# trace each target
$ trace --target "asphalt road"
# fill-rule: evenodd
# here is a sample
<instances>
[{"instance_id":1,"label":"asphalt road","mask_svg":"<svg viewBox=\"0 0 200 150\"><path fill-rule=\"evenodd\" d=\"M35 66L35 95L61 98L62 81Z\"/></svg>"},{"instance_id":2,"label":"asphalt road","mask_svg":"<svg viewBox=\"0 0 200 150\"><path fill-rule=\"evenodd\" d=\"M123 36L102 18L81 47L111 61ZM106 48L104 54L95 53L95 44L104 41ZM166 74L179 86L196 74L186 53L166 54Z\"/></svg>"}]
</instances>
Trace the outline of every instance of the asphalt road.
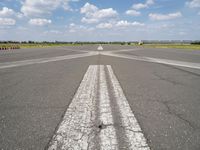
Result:
<instances>
[{"instance_id":1,"label":"asphalt road","mask_svg":"<svg viewBox=\"0 0 200 150\"><path fill-rule=\"evenodd\" d=\"M48 147L49 142L55 133L82 80L85 73L90 65L111 65L114 72L122 88L128 102L140 126L150 148L157 150L200 150L200 59L200 51L176 49L156 49L140 48L128 46L108 45L103 45L104 50L99 52L97 49L98 45L82 45L84 46L65 47L36 49L23 49L11 51L0 51L0 66L5 66L0 69L0 149L7 150L13 149L24 150L30 149L37 150L43 149ZM33 60L39 59L40 63L25 64L6 68L10 63L28 60ZM95 51L93 55L81 57L71 57L79 54L83 54ZM71 56L60 60L55 60L54 58L60 56ZM163 59L162 63L153 61L150 58ZM47 62L43 62L43 59L50 58ZM118 57L118 55L123 56L128 56L128 58ZM166 60L173 61L170 65ZM107 56L105 52L112 54ZM117 54L117 56L110 56L113 54ZM182 68L180 64L185 64ZM144 59L137 60L142 57Z\"/></svg>"}]
</instances>

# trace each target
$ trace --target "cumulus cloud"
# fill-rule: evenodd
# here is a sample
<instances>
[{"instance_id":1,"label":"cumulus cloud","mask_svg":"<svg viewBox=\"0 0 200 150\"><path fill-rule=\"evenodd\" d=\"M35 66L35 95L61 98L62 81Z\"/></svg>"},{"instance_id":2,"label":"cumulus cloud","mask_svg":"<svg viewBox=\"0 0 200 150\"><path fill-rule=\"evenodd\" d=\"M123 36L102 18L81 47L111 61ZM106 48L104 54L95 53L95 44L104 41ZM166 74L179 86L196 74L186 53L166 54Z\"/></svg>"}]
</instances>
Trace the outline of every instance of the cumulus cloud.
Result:
<instances>
[{"instance_id":1,"label":"cumulus cloud","mask_svg":"<svg viewBox=\"0 0 200 150\"><path fill-rule=\"evenodd\" d=\"M96 6L89 3L87 3L81 8L80 12L83 14L89 15L90 13L98 11L98 8Z\"/></svg>"},{"instance_id":2,"label":"cumulus cloud","mask_svg":"<svg viewBox=\"0 0 200 150\"><path fill-rule=\"evenodd\" d=\"M4 17L5 16L10 16L14 14L14 11L13 10L6 7L3 7L1 11L0 9L0 16Z\"/></svg>"},{"instance_id":3,"label":"cumulus cloud","mask_svg":"<svg viewBox=\"0 0 200 150\"><path fill-rule=\"evenodd\" d=\"M83 17L81 20L81 22L90 24L99 22L99 19L93 18L89 18Z\"/></svg>"},{"instance_id":4,"label":"cumulus cloud","mask_svg":"<svg viewBox=\"0 0 200 150\"><path fill-rule=\"evenodd\" d=\"M144 26L144 24L139 22L134 21L136 22L129 22L125 20L120 20L122 21L118 21L116 24L117 27L124 27L137 26Z\"/></svg>"},{"instance_id":5,"label":"cumulus cloud","mask_svg":"<svg viewBox=\"0 0 200 150\"><path fill-rule=\"evenodd\" d=\"M29 24L37 26L42 26L47 25L52 23L52 21L51 20L39 18L34 18L36 19L31 19L29 20Z\"/></svg>"},{"instance_id":6,"label":"cumulus cloud","mask_svg":"<svg viewBox=\"0 0 200 150\"><path fill-rule=\"evenodd\" d=\"M95 23L99 22L104 19L107 18L109 18L116 17L118 14L116 10L113 10L113 8L101 9L100 9L94 5L90 4L91 3L87 3L80 9L80 13L85 15L82 19L81 21L85 23Z\"/></svg>"},{"instance_id":7,"label":"cumulus cloud","mask_svg":"<svg viewBox=\"0 0 200 150\"><path fill-rule=\"evenodd\" d=\"M77 25L73 23L71 23L68 27L70 33L79 32L83 32L81 31L88 32L92 31L95 29L93 27L89 27L81 25Z\"/></svg>"},{"instance_id":8,"label":"cumulus cloud","mask_svg":"<svg viewBox=\"0 0 200 150\"><path fill-rule=\"evenodd\" d=\"M11 17L12 16L13 17L22 18L23 15L21 13L17 12L16 12L12 9L5 7L3 7L0 11L0 17Z\"/></svg>"},{"instance_id":9,"label":"cumulus cloud","mask_svg":"<svg viewBox=\"0 0 200 150\"><path fill-rule=\"evenodd\" d=\"M187 2L186 1L186 6L190 7L191 8L200 8L200 0L192 0Z\"/></svg>"},{"instance_id":10,"label":"cumulus cloud","mask_svg":"<svg viewBox=\"0 0 200 150\"><path fill-rule=\"evenodd\" d=\"M151 5L154 4L154 0L147 0L146 3L147 5Z\"/></svg>"},{"instance_id":11,"label":"cumulus cloud","mask_svg":"<svg viewBox=\"0 0 200 150\"><path fill-rule=\"evenodd\" d=\"M74 10L70 7L69 3L72 2L78 2L80 0L62 0L61 3L61 4L65 11L66 10L72 11Z\"/></svg>"},{"instance_id":12,"label":"cumulus cloud","mask_svg":"<svg viewBox=\"0 0 200 150\"><path fill-rule=\"evenodd\" d=\"M16 24L16 20L15 20L11 18L0 18L0 25L5 26L11 26Z\"/></svg>"},{"instance_id":13,"label":"cumulus cloud","mask_svg":"<svg viewBox=\"0 0 200 150\"><path fill-rule=\"evenodd\" d=\"M134 27L139 27L144 26L144 24L139 22L134 21L136 22L130 22L126 20L119 20L121 21L116 21L105 23L101 23L96 26L96 28L103 29L119 28Z\"/></svg>"},{"instance_id":14,"label":"cumulus cloud","mask_svg":"<svg viewBox=\"0 0 200 150\"><path fill-rule=\"evenodd\" d=\"M154 4L154 0L148 0L144 3L141 3L133 4L132 8L137 10L145 8L148 8L149 6Z\"/></svg>"},{"instance_id":15,"label":"cumulus cloud","mask_svg":"<svg viewBox=\"0 0 200 150\"><path fill-rule=\"evenodd\" d=\"M102 29L109 29L113 27L112 23L101 23L99 24L95 27Z\"/></svg>"},{"instance_id":16,"label":"cumulus cloud","mask_svg":"<svg viewBox=\"0 0 200 150\"><path fill-rule=\"evenodd\" d=\"M149 14L149 18L152 20L169 20L181 17L182 16L181 12L176 12L176 13L162 14L151 13Z\"/></svg>"},{"instance_id":17,"label":"cumulus cloud","mask_svg":"<svg viewBox=\"0 0 200 150\"><path fill-rule=\"evenodd\" d=\"M154 0L146 0L146 2L145 3L141 3L133 4L132 8L126 11L126 14L132 16L140 16L141 14L140 10L139 12L138 10L142 9L147 8L152 5L154 4Z\"/></svg>"},{"instance_id":18,"label":"cumulus cloud","mask_svg":"<svg viewBox=\"0 0 200 150\"><path fill-rule=\"evenodd\" d=\"M69 2L75 1L79 1L77 0L26 0L22 2L21 12L26 16L38 16L51 14L52 12L53 11L59 7L61 7L65 9L66 10L71 10L70 5L69 7Z\"/></svg>"},{"instance_id":19,"label":"cumulus cloud","mask_svg":"<svg viewBox=\"0 0 200 150\"><path fill-rule=\"evenodd\" d=\"M44 34L62 34L62 32L57 30L48 30L50 31L45 31Z\"/></svg>"},{"instance_id":20,"label":"cumulus cloud","mask_svg":"<svg viewBox=\"0 0 200 150\"><path fill-rule=\"evenodd\" d=\"M134 10L128 10L127 9L126 14L132 16L138 16L142 14L138 11Z\"/></svg>"},{"instance_id":21,"label":"cumulus cloud","mask_svg":"<svg viewBox=\"0 0 200 150\"><path fill-rule=\"evenodd\" d=\"M135 4L131 7L137 10L144 8L147 8L147 5L146 4L138 3L139 4Z\"/></svg>"},{"instance_id":22,"label":"cumulus cloud","mask_svg":"<svg viewBox=\"0 0 200 150\"><path fill-rule=\"evenodd\" d=\"M23 2L23 6L21 8L21 12L24 13L25 16L39 16L45 14L50 14L51 12L52 11L56 9L60 4L60 0L51 0L45 1L41 0L37 1L39 0L26 0Z\"/></svg>"}]
</instances>

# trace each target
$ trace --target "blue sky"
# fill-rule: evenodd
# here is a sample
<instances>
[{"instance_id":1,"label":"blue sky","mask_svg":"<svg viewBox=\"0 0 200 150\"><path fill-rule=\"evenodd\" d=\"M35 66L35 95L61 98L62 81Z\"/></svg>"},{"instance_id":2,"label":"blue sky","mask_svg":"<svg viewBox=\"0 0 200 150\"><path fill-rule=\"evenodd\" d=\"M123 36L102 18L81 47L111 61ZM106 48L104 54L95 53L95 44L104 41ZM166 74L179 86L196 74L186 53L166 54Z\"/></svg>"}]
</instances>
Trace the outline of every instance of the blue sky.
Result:
<instances>
[{"instance_id":1,"label":"blue sky","mask_svg":"<svg viewBox=\"0 0 200 150\"><path fill-rule=\"evenodd\" d=\"M21 41L25 40L48 41L56 41L54 40L63 41L123 41L146 40L200 40L200 0L123 0L0 0L0 40L17 40Z\"/></svg>"}]
</instances>

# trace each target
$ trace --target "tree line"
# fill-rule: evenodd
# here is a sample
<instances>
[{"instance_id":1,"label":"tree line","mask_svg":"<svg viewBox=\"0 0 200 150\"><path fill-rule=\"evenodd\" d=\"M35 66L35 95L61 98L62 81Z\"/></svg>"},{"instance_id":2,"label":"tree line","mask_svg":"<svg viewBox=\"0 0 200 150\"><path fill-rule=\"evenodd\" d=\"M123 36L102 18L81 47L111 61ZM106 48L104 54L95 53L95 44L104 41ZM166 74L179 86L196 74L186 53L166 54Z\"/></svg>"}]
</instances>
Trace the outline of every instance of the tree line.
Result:
<instances>
[{"instance_id":1,"label":"tree line","mask_svg":"<svg viewBox=\"0 0 200 150\"><path fill-rule=\"evenodd\" d=\"M42 42L34 41L0 41L0 44L81 44L79 45L86 44L115 44L126 45L137 44L140 42L138 41L131 41L127 42L123 41L110 41L112 42L98 41L93 42L85 41L86 42L82 41L71 42L59 41L53 41L55 42L47 41L40 41ZM175 43L186 44L194 44L199 45L200 43L200 41L183 40L183 41L176 40L170 41L166 40L162 41L152 40L154 41L150 40L142 40L144 41L139 41L145 44L171 44Z\"/></svg>"}]
</instances>

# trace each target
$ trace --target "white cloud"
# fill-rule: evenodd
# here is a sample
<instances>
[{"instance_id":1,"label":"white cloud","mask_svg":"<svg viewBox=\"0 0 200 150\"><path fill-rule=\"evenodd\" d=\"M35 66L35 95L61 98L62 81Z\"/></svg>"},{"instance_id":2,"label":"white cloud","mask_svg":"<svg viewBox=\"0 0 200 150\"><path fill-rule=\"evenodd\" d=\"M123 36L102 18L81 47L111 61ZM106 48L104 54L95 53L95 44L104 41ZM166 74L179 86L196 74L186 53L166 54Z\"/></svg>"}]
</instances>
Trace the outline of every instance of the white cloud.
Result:
<instances>
[{"instance_id":1,"label":"white cloud","mask_svg":"<svg viewBox=\"0 0 200 150\"><path fill-rule=\"evenodd\" d=\"M141 27L145 25L145 24L135 21L136 22L130 22L126 20L122 20L118 21L114 21L105 23L101 23L96 26L96 28L101 29L107 29L116 28L120 28L135 27Z\"/></svg>"},{"instance_id":2,"label":"white cloud","mask_svg":"<svg viewBox=\"0 0 200 150\"><path fill-rule=\"evenodd\" d=\"M90 24L99 22L99 20L95 18L89 18L83 17L81 20L81 22Z\"/></svg>"},{"instance_id":3,"label":"white cloud","mask_svg":"<svg viewBox=\"0 0 200 150\"><path fill-rule=\"evenodd\" d=\"M154 4L154 0L146 0L146 2L145 3L141 3L133 4L132 9L126 11L126 14L132 16L140 16L141 14L141 12L140 11L136 11L141 9L148 8L150 6Z\"/></svg>"},{"instance_id":4,"label":"white cloud","mask_svg":"<svg viewBox=\"0 0 200 150\"><path fill-rule=\"evenodd\" d=\"M138 10L143 8L147 8L147 5L146 4L138 3L139 4L135 4L131 7L134 9Z\"/></svg>"},{"instance_id":5,"label":"white cloud","mask_svg":"<svg viewBox=\"0 0 200 150\"><path fill-rule=\"evenodd\" d=\"M31 19L29 20L29 24L38 26L42 26L46 25L51 24L52 21L50 20L38 18L34 18L36 19Z\"/></svg>"},{"instance_id":6,"label":"white cloud","mask_svg":"<svg viewBox=\"0 0 200 150\"><path fill-rule=\"evenodd\" d=\"M68 26L73 27L77 26L73 23L72 23Z\"/></svg>"},{"instance_id":7,"label":"white cloud","mask_svg":"<svg viewBox=\"0 0 200 150\"><path fill-rule=\"evenodd\" d=\"M137 10L145 8L148 8L149 6L154 4L154 0L148 0L144 3L141 3L133 4L132 8Z\"/></svg>"},{"instance_id":8,"label":"white cloud","mask_svg":"<svg viewBox=\"0 0 200 150\"><path fill-rule=\"evenodd\" d=\"M159 30L163 30L161 31L166 30L164 31L171 29L171 30L175 28L177 26L171 22L164 23L160 23L156 22L153 24L148 24L146 27L148 28L145 28L149 31L153 31L154 30L158 31Z\"/></svg>"},{"instance_id":9,"label":"white cloud","mask_svg":"<svg viewBox=\"0 0 200 150\"><path fill-rule=\"evenodd\" d=\"M6 7L3 7L1 11L0 9L0 16L4 16L2 17L6 16L10 16L14 14L14 11L13 10Z\"/></svg>"},{"instance_id":10,"label":"white cloud","mask_svg":"<svg viewBox=\"0 0 200 150\"><path fill-rule=\"evenodd\" d=\"M89 16L90 13L98 11L98 8L96 6L89 3L87 3L81 8L80 12L83 14L87 14L86 15L88 14Z\"/></svg>"},{"instance_id":11,"label":"white cloud","mask_svg":"<svg viewBox=\"0 0 200 150\"><path fill-rule=\"evenodd\" d=\"M67 30L71 33L78 32L84 32L82 31L86 32L89 32L94 30L94 28L93 27L89 27L81 25L77 25L73 23L71 23L68 27L69 30Z\"/></svg>"},{"instance_id":12,"label":"white cloud","mask_svg":"<svg viewBox=\"0 0 200 150\"><path fill-rule=\"evenodd\" d=\"M83 17L81 21L85 23L95 23L99 22L104 19L107 18L109 18L116 17L118 14L116 10L113 10L113 8L101 9L100 9L94 5L90 4L91 3L86 3L80 10L81 13L86 15L84 16L86 17Z\"/></svg>"},{"instance_id":13,"label":"white cloud","mask_svg":"<svg viewBox=\"0 0 200 150\"><path fill-rule=\"evenodd\" d=\"M25 16L23 14L18 12L17 14L16 12L16 17L19 18L23 18Z\"/></svg>"},{"instance_id":14,"label":"white cloud","mask_svg":"<svg viewBox=\"0 0 200 150\"><path fill-rule=\"evenodd\" d=\"M80 0L62 0L61 3L61 4L65 11L66 10L72 11L74 10L70 7L69 3L72 2L78 2Z\"/></svg>"},{"instance_id":15,"label":"white cloud","mask_svg":"<svg viewBox=\"0 0 200 150\"><path fill-rule=\"evenodd\" d=\"M199 10L198 15L200 15L200 11Z\"/></svg>"},{"instance_id":16,"label":"white cloud","mask_svg":"<svg viewBox=\"0 0 200 150\"><path fill-rule=\"evenodd\" d=\"M181 12L177 12L175 13L165 14L161 14L151 13L149 14L149 18L152 20L168 20L178 18L182 16Z\"/></svg>"},{"instance_id":17,"label":"white cloud","mask_svg":"<svg viewBox=\"0 0 200 150\"><path fill-rule=\"evenodd\" d=\"M48 30L50 31L45 31L44 34L62 34L62 32L57 30Z\"/></svg>"},{"instance_id":18,"label":"white cloud","mask_svg":"<svg viewBox=\"0 0 200 150\"><path fill-rule=\"evenodd\" d=\"M134 10L127 10L126 13L128 15L134 16L138 16L142 14L138 11Z\"/></svg>"},{"instance_id":19,"label":"white cloud","mask_svg":"<svg viewBox=\"0 0 200 150\"><path fill-rule=\"evenodd\" d=\"M181 31L180 30L179 35L187 35L187 33L183 31Z\"/></svg>"},{"instance_id":20,"label":"white cloud","mask_svg":"<svg viewBox=\"0 0 200 150\"><path fill-rule=\"evenodd\" d=\"M21 8L21 12L25 14L23 15L30 16L39 16L45 14L50 14L51 12L52 11L56 9L60 4L60 0L50 0L46 1L42 0L26 0L23 2L23 6Z\"/></svg>"},{"instance_id":21,"label":"white cloud","mask_svg":"<svg viewBox=\"0 0 200 150\"><path fill-rule=\"evenodd\" d=\"M92 17L100 19L103 18L107 18L114 17L118 14L117 13L114 9L113 11L113 8L110 8L106 9L102 9L96 12L92 15Z\"/></svg>"},{"instance_id":22,"label":"white cloud","mask_svg":"<svg viewBox=\"0 0 200 150\"><path fill-rule=\"evenodd\" d=\"M120 20L122 21L118 21L116 24L117 27L123 27L136 26L144 26L144 24L139 22L134 21L136 22L129 22L125 20Z\"/></svg>"},{"instance_id":23,"label":"white cloud","mask_svg":"<svg viewBox=\"0 0 200 150\"><path fill-rule=\"evenodd\" d=\"M151 5L154 4L154 0L147 0L146 3L147 5Z\"/></svg>"},{"instance_id":24,"label":"white cloud","mask_svg":"<svg viewBox=\"0 0 200 150\"><path fill-rule=\"evenodd\" d=\"M22 3L21 12L26 16L39 16L51 14L54 10L60 7L64 8L66 10L72 10L69 5L69 2L78 1L76 0L24 0Z\"/></svg>"},{"instance_id":25,"label":"white cloud","mask_svg":"<svg viewBox=\"0 0 200 150\"><path fill-rule=\"evenodd\" d=\"M16 23L16 21L14 19L10 18L0 18L0 25L7 26L15 25Z\"/></svg>"},{"instance_id":26,"label":"white cloud","mask_svg":"<svg viewBox=\"0 0 200 150\"><path fill-rule=\"evenodd\" d=\"M18 12L16 12L12 9L5 7L3 7L1 11L0 9L0 17L12 17L10 16L14 17L21 18L24 16L20 13Z\"/></svg>"},{"instance_id":27,"label":"white cloud","mask_svg":"<svg viewBox=\"0 0 200 150\"><path fill-rule=\"evenodd\" d=\"M200 0L193 0L186 2L186 5L191 8L200 8Z\"/></svg>"},{"instance_id":28,"label":"white cloud","mask_svg":"<svg viewBox=\"0 0 200 150\"><path fill-rule=\"evenodd\" d=\"M102 29L109 29L113 27L112 23L101 23L99 24L95 27Z\"/></svg>"}]
</instances>

